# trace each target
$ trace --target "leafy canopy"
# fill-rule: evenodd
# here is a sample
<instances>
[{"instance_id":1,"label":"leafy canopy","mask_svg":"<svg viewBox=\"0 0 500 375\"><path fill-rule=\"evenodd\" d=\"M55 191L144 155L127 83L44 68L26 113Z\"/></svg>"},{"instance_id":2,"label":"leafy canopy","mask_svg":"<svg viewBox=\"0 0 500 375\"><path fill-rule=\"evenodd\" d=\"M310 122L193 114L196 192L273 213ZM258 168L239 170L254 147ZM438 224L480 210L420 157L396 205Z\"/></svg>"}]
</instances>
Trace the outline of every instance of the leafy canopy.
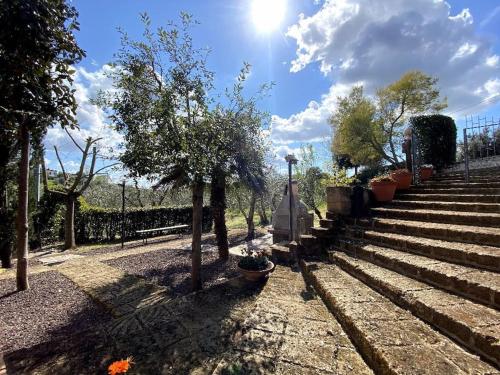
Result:
<instances>
[{"instance_id":1,"label":"leafy canopy","mask_svg":"<svg viewBox=\"0 0 500 375\"><path fill-rule=\"evenodd\" d=\"M441 101L439 91L436 86L438 80L419 71L411 71L406 73L397 81L383 88L377 90L374 99L365 97L361 86L354 87L347 97L338 97L338 108L333 115L330 121L334 131L332 149L335 154L348 156L354 164L367 165L373 165L383 160L393 165L399 163L399 151L405 125L407 124L409 117L419 114L438 112L447 107L446 100Z\"/></svg>"}]
</instances>

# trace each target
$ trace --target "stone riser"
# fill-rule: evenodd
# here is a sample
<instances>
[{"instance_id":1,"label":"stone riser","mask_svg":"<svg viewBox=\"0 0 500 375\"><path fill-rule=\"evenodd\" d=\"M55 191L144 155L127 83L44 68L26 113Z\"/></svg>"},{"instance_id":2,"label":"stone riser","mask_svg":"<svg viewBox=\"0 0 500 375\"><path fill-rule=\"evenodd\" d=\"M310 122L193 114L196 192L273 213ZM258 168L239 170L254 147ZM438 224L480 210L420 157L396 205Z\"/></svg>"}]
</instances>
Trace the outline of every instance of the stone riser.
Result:
<instances>
[{"instance_id":1,"label":"stone riser","mask_svg":"<svg viewBox=\"0 0 500 375\"><path fill-rule=\"evenodd\" d=\"M489 213L500 213L500 204L481 204L465 202L446 202L424 201L416 201L394 200L385 207L403 209L427 209L438 210L453 211L466 212Z\"/></svg>"},{"instance_id":2,"label":"stone riser","mask_svg":"<svg viewBox=\"0 0 500 375\"><path fill-rule=\"evenodd\" d=\"M402 194L464 194L477 194L496 195L500 195L500 188L476 188L472 187L464 188L455 188L451 186L446 188L422 187L416 188L412 188L401 193Z\"/></svg>"},{"instance_id":3,"label":"stone riser","mask_svg":"<svg viewBox=\"0 0 500 375\"><path fill-rule=\"evenodd\" d=\"M472 231L455 230L450 228L446 229L429 226L424 228L403 223L395 224L383 222L375 219L376 220L358 220L356 224L366 228L373 228L377 230L386 231L393 233L405 234L429 238L433 238L451 241L456 241L491 246L497 246L500 242L500 234L496 235L481 233L479 233ZM350 224L354 224L353 220Z\"/></svg>"},{"instance_id":4,"label":"stone riser","mask_svg":"<svg viewBox=\"0 0 500 375\"><path fill-rule=\"evenodd\" d=\"M494 373L495 369L475 356L463 350L460 346L436 331L404 309L400 308L387 298L378 293L336 266L301 261L302 270L307 281L314 287L363 357L377 375L386 375L417 374L421 375L454 374L487 374Z\"/></svg>"},{"instance_id":5,"label":"stone riser","mask_svg":"<svg viewBox=\"0 0 500 375\"><path fill-rule=\"evenodd\" d=\"M447 244L440 241L429 244L429 242L419 241L419 237L413 237L410 239L400 239L392 237L388 234L377 232L366 232L352 227L346 229L346 237L353 240L358 239L362 239L367 242L379 246L385 246L397 250L411 252L409 253L420 255L439 260L453 263L492 271L500 273L500 248L498 248L498 254L494 255L475 252L470 250L463 249L454 249L446 246Z\"/></svg>"},{"instance_id":6,"label":"stone riser","mask_svg":"<svg viewBox=\"0 0 500 375\"><path fill-rule=\"evenodd\" d=\"M448 276L446 273L402 260L387 256L379 252L375 253L365 249L361 246L343 241L341 240L339 250L382 267L412 278L465 297L476 302L499 309L500 307L500 292L486 286L477 284L469 281L466 277L461 278Z\"/></svg>"},{"instance_id":7,"label":"stone riser","mask_svg":"<svg viewBox=\"0 0 500 375\"><path fill-rule=\"evenodd\" d=\"M433 182L426 183L416 186L412 186L412 190L417 190L427 188L437 188L435 189L442 188L500 188L500 182L472 182L468 184L464 182L460 182L446 181L445 182L439 181L435 181Z\"/></svg>"},{"instance_id":8,"label":"stone riser","mask_svg":"<svg viewBox=\"0 0 500 375\"><path fill-rule=\"evenodd\" d=\"M465 183L465 177L461 176L457 177L452 176L450 177L435 177L430 180L424 181L423 184L441 183L448 182ZM500 182L500 176L469 176L469 183L498 182Z\"/></svg>"},{"instance_id":9,"label":"stone riser","mask_svg":"<svg viewBox=\"0 0 500 375\"><path fill-rule=\"evenodd\" d=\"M373 265L361 261L363 266L359 267L359 262L343 254L333 254L333 261L345 271L391 300L399 306L412 312L412 314L425 321L452 338L473 352L500 366L500 352L498 348L498 336L493 341L489 329L474 328L468 325L470 321L478 318L478 313L495 321L500 321L497 311L466 301L462 301L458 298L434 289L428 293L436 296L439 300L435 302L431 299L423 297L419 298L419 293L405 293L408 289L421 290L427 287L425 284L401 277L400 275L388 270L383 270ZM462 311L458 312L452 308L441 307L439 303L447 302L451 307L455 303L462 303Z\"/></svg>"},{"instance_id":10,"label":"stone riser","mask_svg":"<svg viewBox=\"0 0 500 375\"><path fill-rule=\"evenodd\" d=\"M395 197L396 200L427 201L457 202L463 202L472 203L476 202L481 203L495 203L500 204L500 195L471 195L449 194L423 194L409 193L405 194L397 193Z\"/></svg>"},{"instance_id":11,"label":"stone riser","mask_svg":"<svg viewBox=\"0 0 500 375\"><path fill-rule=\"evenodd\" d=\"M444 223L451 224L468 225L472 224L477 226L500 228L500 215L495 216L495 214L484 214L472 217L463 213L458 211L455 213L444 211L424 211L397 209L372 209L372 213L377 217L382 217L392 219L398 219L436 223Z\"/></svg>"}]
</instances>

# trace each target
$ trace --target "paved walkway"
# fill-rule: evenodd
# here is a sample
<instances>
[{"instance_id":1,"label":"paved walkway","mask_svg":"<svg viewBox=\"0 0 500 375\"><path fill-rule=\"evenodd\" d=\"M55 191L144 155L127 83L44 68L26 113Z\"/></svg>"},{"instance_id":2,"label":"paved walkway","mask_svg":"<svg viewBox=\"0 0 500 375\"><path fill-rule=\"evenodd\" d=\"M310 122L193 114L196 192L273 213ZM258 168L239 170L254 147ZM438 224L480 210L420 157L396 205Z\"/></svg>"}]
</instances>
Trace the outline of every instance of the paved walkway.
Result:
<instances>
[{"instance_id":1,"label":"paved walkway","mask_svg":"<svg viewBox=\"0 0 500 375\"><path fill-rule=\"evenodd\" d=\"M322 374L367 374L371 373L336 321L316 296L307 289L300 273L278 266L263 288L234 279L222 285L177 299L159 298L163 291L141 283L125 274L101 263L80 265L75 261L59 267L60 271L100 300L107 299L117 318L109 324L97 327L91 332L81 333L60 342L45 343L36 347L11 353L5 359L7 373L75 374L88 374L103 373L111 361L131 356L135 357L134 373L169 374L216 374L231 373ZM143 303L151 294L157 297L153 303ZM82 267L77 273L77 265Z\"/></svg>"}]
</instances>

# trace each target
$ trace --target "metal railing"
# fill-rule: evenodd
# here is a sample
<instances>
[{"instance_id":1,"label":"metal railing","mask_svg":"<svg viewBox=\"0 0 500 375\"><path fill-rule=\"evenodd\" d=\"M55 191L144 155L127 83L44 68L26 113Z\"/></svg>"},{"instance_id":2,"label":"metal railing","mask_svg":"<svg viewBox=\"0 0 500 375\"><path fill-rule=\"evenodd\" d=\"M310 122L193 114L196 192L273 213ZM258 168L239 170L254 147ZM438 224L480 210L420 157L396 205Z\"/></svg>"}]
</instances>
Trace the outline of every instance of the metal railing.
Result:
<instances>
[{"instance_id":1,"label":"metal railing","mask_svg":"<svg viewBox=\"0 0 500 375\"><path fill-rule=\"evenodd\" d=\"M489 157L500 155L500 120L491 118L491 120L485 117L480 117L466 116L466 124L463 130L462 160L464 164L464 175L466 183L469 183L470 167L471 160L473 161Z\"/></svg>"}]
</instances>

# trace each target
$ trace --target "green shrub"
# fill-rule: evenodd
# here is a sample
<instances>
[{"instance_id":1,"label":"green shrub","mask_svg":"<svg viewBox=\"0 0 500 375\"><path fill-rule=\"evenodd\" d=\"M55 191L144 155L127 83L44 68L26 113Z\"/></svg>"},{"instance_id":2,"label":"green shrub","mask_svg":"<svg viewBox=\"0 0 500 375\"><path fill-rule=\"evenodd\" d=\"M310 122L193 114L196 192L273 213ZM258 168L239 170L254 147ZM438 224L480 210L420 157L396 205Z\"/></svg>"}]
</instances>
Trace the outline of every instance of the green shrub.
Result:
<instances>
[{"instance_id":1,"label":"green shrub","mask_svg":"<svg viewBox=\"0 0 500 375\"><path fill-rule=\"evenodd\" d=\"M122 218L120 210L91 207L86 207L81 209L76 213L75 222L75 234L77 243L102 242L112 241L120 238ZM185 224L192 226L192 207L160 207L158 208L137 209L127 210L125 214L125 239L131 239L140 238L135 231L139 230L150 229ZM210 231L212 226L212 219L210 207L204 207L203 212L202 225L205 232ZM186 230L172 231L172 233L186 232Z\"/></svg>"},{"instance_id":2,"label":"green shrub","mask_svg":"<svg viewBox=\"0 0 500 375\"><path fill-rule=\"evenodd\" d=\"M456 159L457 141L456 143L457 131L454 120L448 116L440 115L426 115L424 116L417 116L410 119L411 126L419 142L422 159L422 163L427 164L431 164L438 170L455 163Z\"/></svg>"}]
</instances>

